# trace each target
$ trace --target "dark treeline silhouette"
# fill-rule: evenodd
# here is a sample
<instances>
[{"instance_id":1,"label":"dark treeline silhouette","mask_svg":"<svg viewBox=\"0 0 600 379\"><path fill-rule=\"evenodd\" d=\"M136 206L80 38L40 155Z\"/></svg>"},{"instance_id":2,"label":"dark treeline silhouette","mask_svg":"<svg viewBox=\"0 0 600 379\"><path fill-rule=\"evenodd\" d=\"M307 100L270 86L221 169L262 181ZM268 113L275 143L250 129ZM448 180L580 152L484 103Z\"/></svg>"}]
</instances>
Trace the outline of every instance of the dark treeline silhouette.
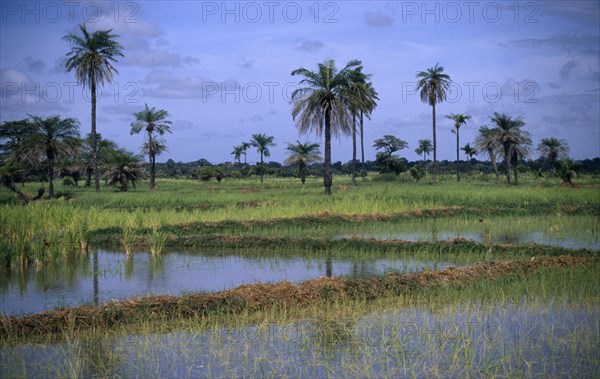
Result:
<instances>
[{"instance_id":1,"label":"dark treeline silhouette","mask_svg":"<svg viewBox=\"0 0 600 379\"><path fill-rule=\"evenodd\" d=\"M216 174L221 173L221 179L229 178L234 179L249 177L260 178L259 166L250 163L240 164L236 162L212 163L205 159L189 162L176 162L171 159L163 163L156 163L156 177L176 179L204 179L200 176L203 172L214 173L204 180L218 179ZM264 162L266 178L299 178L297 167L284 165L276 161ZM552 173L548 170L548 163L546 159L540 158L535 160L524 160L519 162L518 168L521 172L535 174L543 172L545 176L552 177ZM475 177L480 174L493 175L495 171L490 161L479 160L475 158L470 160L470 170L468 176ZM577 160L577 173L582 174L600 174L600 158ZM451 176L455 177L457 165L456 161L442 160L437 162L438 174L445 177ZM332 162L331 166L333 174L351 176L353 171L352 160L345 162ZM307 165L306 177L311 178L323 177L323 164L321 162ZM400 173L408 173L412 167L424 165L422 160L409 161L404 158L397 158L401 166ZM373 178L380 170L377 160L366 160L365 169ZM499 168L504 171L503 162L499 162ZM357 159L357 164L361 163Z\"/></svg>"}]
</instances>

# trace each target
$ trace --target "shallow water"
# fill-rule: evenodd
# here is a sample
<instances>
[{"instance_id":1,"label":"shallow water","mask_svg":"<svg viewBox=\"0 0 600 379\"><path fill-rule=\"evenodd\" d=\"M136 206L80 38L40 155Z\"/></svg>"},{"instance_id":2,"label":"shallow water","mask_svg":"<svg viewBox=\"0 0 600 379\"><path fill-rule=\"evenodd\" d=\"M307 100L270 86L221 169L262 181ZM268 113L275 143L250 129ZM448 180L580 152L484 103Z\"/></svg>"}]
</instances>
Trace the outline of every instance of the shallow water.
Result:
<instances>
[{"instance_id":1,"label":"shallow water","mask_svg":"<svg viewBox=\"0 0 600 379\"><path fill-rule=\"evenodd\" d=\"M545 216L507 217L475 217L459 218L461 217L410 220L396 223L384 223L372 225L359 226L347 233L339 234L333 238L370 238L380 240L428 241L435 242L462 238L481 243L500 243L523 244L531 243L575 249L587 248L593 250L600 250L600 218L596 216L583 215L579 216L549 215Z\"/></svg>"},{"instance_id":2,"label":"shallow water","mask_svg":"<svg viewBox=\"0 0 600 379\"><path fill-rule=\"evenodd\" d=\"M383 273L387 271L416 272L426 268L439 269L454 265L450 262L426 262L415 260L380 259L367 261L334 259L279 256L275 253L259 258L251 258L223 253L164 252L159 258L153 258L148 252L137 252L129 259L121 252L96 250L77 259L48 265L40 269L30 268L24 272L0 272L0 312L10 315L35 313L50 309L100 303L115 299L125 299L137 296L165 294L176 295L192 292L214 292L256 282L268 283L286 280L298 282L323 276L349 276L353 277Z\"/></svg>"},{"instance_id":3,"label":"shallow water","mask_svg":"<svg viewBox=\"0 0 600 379\"><path fill-rule=\"evenodd\" d=\"M474 305L451 305L432 311L416 307L366 315L357 319L305 319L283 324L261 324L235 328L218 327L195 331L178 331L166 334L119 337L101 337L94 340L72 340L67 343L19 346L0 350L0 370L8 375L48 376L189 377L375 377L598 377L600 366L597 349L600 344L600 309L599 305L549 304L529 300L520 304Z\"/></svg>"}]
</instances>

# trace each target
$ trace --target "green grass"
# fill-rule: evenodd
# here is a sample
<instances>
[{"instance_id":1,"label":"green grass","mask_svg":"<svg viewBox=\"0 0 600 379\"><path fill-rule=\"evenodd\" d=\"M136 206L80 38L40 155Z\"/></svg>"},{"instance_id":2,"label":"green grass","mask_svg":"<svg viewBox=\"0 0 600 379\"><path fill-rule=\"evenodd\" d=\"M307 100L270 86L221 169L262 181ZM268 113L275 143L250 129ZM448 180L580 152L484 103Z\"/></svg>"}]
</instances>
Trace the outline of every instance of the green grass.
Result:
<instances>
[{"instance_id":1,"label":"green grass","mask_svg":"<svg viewBox=\"0 0 600 379\"><path fill-rule=\"evenodd\" d=\"M185 180L162 180L158 182L159 191L149 192L142 183L137 189L124 193L112 191L106 187L100 194L84 188L58 188L58 192L65 195L54 201L41 201L25 206L18 204L0 204L0 223L1 229L0 260L13 264L18 261L42 264L46 261L87 249L91 236L105 235L106 240L131 239L122 232L125 226L142 232L152 230L176 230L182 226L200 225L199 230L206 223L254 222L263 221L268 224L257 224L248 235L255 236L268 235L281 237L315 235L319 233L312 225L320 222L331 225L323 227L322 233L331 235L347 218L365 216L388 218L428 216L439 214L485 217L491 214L516 216L560 214L600 214L599 183L593 181L577 189L544 185L537 181L530 181L518 186L508 186L491 182L457 182L443 181L434 187L426 183L404 182L360 182L358 187L351 187L346 177L336 180L333 197L323 197L321 182L313 179L304 186L291 179L270 180L263 185L249 180L208 183ZM0 196L5 202L9 194L3 189ZM224 226L224 233L238 235L236 231L229 233ZM25 190L33 190L34 186L30 185Z\"/></svg>"}]
</instances>

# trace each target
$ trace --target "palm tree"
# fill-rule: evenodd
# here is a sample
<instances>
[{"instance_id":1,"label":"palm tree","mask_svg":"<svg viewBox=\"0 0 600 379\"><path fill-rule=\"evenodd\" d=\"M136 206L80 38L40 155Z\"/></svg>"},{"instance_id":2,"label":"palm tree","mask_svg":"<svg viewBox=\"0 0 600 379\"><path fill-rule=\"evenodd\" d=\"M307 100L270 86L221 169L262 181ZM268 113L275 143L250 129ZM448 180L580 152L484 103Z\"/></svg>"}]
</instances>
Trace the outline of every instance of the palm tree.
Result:
<instances>
[{"instance_id":1,"label":"palm tree","mask_svg":"<svg viewBox=\"0 0 600 379\"><path fill-rule=\"evenodd\" d=\"M319 149L319 144L306 142L307 143L301 143L300 141L296 141L296 145L290 144L288 143L287 149L290 153L290 155L284 162L284 164L289 165L297 164L299 169L299 175L303 185L305 182L308 164L322 160Z\"/></svg>"},{"instance_id":2,"label":"palm tree","mask_svg":"<svg viewBox=\"0 0 600 379\"><path fill-rule=\"evenodd\" d=\"M239 165L241 165L241 155L244 154L244 150L245 150L243 145L237 145L233 147L233 151L229 154L234 155L234 160L237 160Z\"/></svg>"},{"instance_id":3,"label":"palm tree","mask_svg":"<svg viewBox=\"0 0 600 379\"><path fill-rule=\"evenodd\" d=\"M360 131L361 139L360 137L361 147L361 176L364 181L366 174L365 166L364 141L364 116L370 119L370 115L377 105L378 95L373 87L371 82L366 82L366 88L364 100L364 109L360 109Z\"/></svg>"},{"instance_id":4,"label":"palm tree","mask_svg":"<svg viewBox=\"0 0 600 379\"><path fill-rule=\"evenodd\" d=\"M107 185L111 186L117 183L121 183L120 191L127 192L130 182L135 189L135 182L143 177L143 170L140 164L142 158L129 152L124 149L118 149L113 152L108 169L104 172L103 177Z\"/></svg>"},{"instance_id":5,"label":"palm tree","mask_svg":"<svg viewBox=\"0 0 600 379\"><path fill-rule=\"evenodd\" d=\"M71 33L62 38L71 44L71 49L67 56L68 58L65 63L65 67L67 71L75 70L77 81L85 87L89 85L91 93L91 124L93 164L95 181L95 188L96 192L100 192L96 134L96 92L98 84L103 85L105 80L111 84L114 73L119 73L111 62L117 62L116 57L119 56L123 57L123 47L114 39L119 36L112 34L112 30L99 30L90 34L87 29L85 23L79 26L82 36Z\"/></svg>"},{"instance_id":6,"label":"palm tree","mask_svg":"<svg viewBox=\"0 0 600 379\"><path fill-rule=\"evenodd\" d=\"M453 131L456 135L456 161L457 177L457 181L460 181L459 155L459 134L460 126L466 123L472 117L469 115L460 114L456 114L450 113L452 114L446 115L446 118L454 120L454 127Z\"/></svg>"},{"instance_id":7,"label":"palm tree","mask_svg":"<svg viewBox=\"0 0 600 379\"><path fill-rule=\"evenodd\" d=\"M242 148L242 152L244 156L244 164L248 163L247 162L247 151L252 145L248 142L242 142L241 146Z\"/></svg>"},{"instance_id":8,"label":"palm tree","mask_svg":"<svg viewBox=\"0 0 600 379\"><path fill-rule=\"evenodd\" d=\"M254 133L250 142L250 146L256 147L257 151L260 155L260 166L259 170L260 178L260 182L263 183L264 169L263 156L268 157L270 156L270 152L268 148L275 145L273 142L274 136L268 136L262 133Z\"/></svg>"},{"instance_id":9,"label":"palm tree","mask_svg":"<svg viewBox=\"0 0 600 379\"><path fill-rule=\"evenodd\" d=\"M550 164L554 171L558 166L558 158L564 156L568 153L569 149L568 145L565 140L552 137L553 138L546 138L542 139L537 148L537 149L541 154Z\"/></svg>"},{"instance_id":10,"label":"palm tree","mask_svg":"<svg viewBox=\"0 0 600 379\"><path fill-rule=\"evenodd\" d=\"M511 184L510 169L512 165L515 178L515 184L517 184L517 162L528 154L528 148L531 144L531 140L527 131L520 130L526 123L519 117L513 119L509 116L505 114L500 114L494 111L494 116L490 118L496 126L492 131L496 144L502 148L506 170L507 183Z\"/></svg>"},{"instance_id":11,"label":"palm tree","mask_svg":"<svg viewBox=\"0 0 600 379\"><path fill-rule=\"evenodd\" d=\"M460 149L465 153L467 160L468 172L470 175L471 169L471 161L474 155L477 155L477 150L471 147L469 143L468 143L463 147Z\"/></svg>"},{"instance_id":12,"label":"palm tree","mask_svg":"<svg viewBox=\"0 0 600 379\"><path fill-rule=\"evenodd\" d=\"M23 140L23 159L33 165L40 163L45 167L49 183L49 198L54 198L54 185L53 180L55 172L56 161L65 158L75 158L79 153L79 148L81 145L79 130L79 122L73 118L62 119L58 116L42 117L30 115L30 122L33 128L32 132Z\"/></svg>"},{"instance_id":13,"label":"palm tree","mask_svg":"<svg viewBox=\"0 0 600 379\"><path fill-rule=\"evenodd\" d=\"M134 114L136 120L131 125L131 134L138 134L143 128L147 133L147 140L142 147L142 151L148 153L151 168L150 169L150 189L155 191L155 161L156 155L159 155L166 150L166 147L162 141L157 139L154 133L158 133L161 140L163 135L167 132L171 133L170 127L171 121L165 120L168 116L168 112L162 109L156 110L155 107L149 108L147 104L145 104L145 109Z\"/></svg>"},{"instance_id":14,"label":"palm tree","mask_svg":"<svg viewBox=\"0 0 600 379\"><path fill-rule=\"evenodd\" d=\"M421 72L417 73L416 77L421 79L417 83L417 87L420 91L420 96L422 101L432 106L433 144L433 159L432 182L434 185L436 181L437 161L437 151L436 128L436 114L435 107L436 103L440 103L446 100L447 93L449 90L451 82L449 75L442 73L444 69L439 63L433 67Z\"/></svg>"},{"instance_id":15,"label":"palm tree","mask_svg":"<svg viewBox=\"0 0 600 379\"><path fill-rule=\"evenodd\" d=\"M16 186L16 182L20 180L24 186L26 177L29 170L24 154L25 149L23 143L30 134L34 132L35 128L28 118L17 121L8 121L0 124L0 183L13 192L26 204L42 197L45 191L44 187L40 187L37 197L31 197L22 191Z\"/></svg>"},{"instance_id":16,"label":"palm tree","mask_svg":"<svg viewBox=\"0 0 600 379\"><path fill-rule=\"evenodd\" d=\"M344 100L351 82L352 71L360 66L361 62L357 60L350 61L342 70L338 71L333 60L328 60L318 65L318 70L314 72L304 68L300 68L292 71L291 76L299 75L303 77L299 84L300 88L296 89L292 94L291 101L293 105L292 114L300 133L303 134L314 130L318 135L325 134L324 179L325 195L331 195L331 189L333 181L331 163L331 136L342 133L347 134L351 132L348 121L349 117L346 100Z\"/></svg>"},{"instance_id":17,"label":"palm tree","mask_svg":"<svg viewBox=\"0 0 600 379\"><path fill-rule=\"evenodd\" d=\"M496 176L496 180L499 181L500 180L500 176L496 162L499 151L498 141L496 139L494 130L489 128L486 126L481 126L479 129L479 133L475 140L475 148L481 153L487 153L489 157L494 171Z\"/></svg>"},{"instance_id":18,"label":"palm tree","mask_svg":"<svg viewBox=\"0 0 600 379\"><path fill-rule=\"evenodd\" d=\"M433 147L431 140L427 139L421 139L417 142L419 146L415 149L415 153L417 153L420 157L421 153L423 156L423 160L425 167L426 165L426 156L431 154Z\"/></svg>"},{"instance_id":19,"label":"palm tree","mask_svg":"<svg viewBox=\"0 0 600 379\"><path fill-rule=\"evenodd\" d=\"M363 122L365 112L369 118L371 112L376 106L377 95L372 86L372 83L367 81L372 75L362 73L362 65L351 71L350 84L344 96L344 100L347 104L348 109L352 117L352 125L351 123L352 135L353 154L352 163L352 184L356 185L355 179L356 177L356 164L357 146L356 142L357 126L356 119L360 113L361 139L361 147L363 167L364 169L364 149Z\"/></svg>"}]
</instances>

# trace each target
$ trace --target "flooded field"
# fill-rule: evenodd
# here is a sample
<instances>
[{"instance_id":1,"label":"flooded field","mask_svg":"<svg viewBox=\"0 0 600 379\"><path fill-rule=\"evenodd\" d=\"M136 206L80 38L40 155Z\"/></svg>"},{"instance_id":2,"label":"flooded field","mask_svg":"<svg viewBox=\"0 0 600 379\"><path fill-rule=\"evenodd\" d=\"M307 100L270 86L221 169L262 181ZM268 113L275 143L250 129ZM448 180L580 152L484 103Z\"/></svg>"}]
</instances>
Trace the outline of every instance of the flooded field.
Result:
<instances>
[{"instance_id":1,"label":"flooded field","mask_svg":"<svg viewBox=\"0 0 600 379\"><path fill-rule=\"evenodd\" d=\"M547 274L496 286L475 285L461 290L436 289L421 295L420 299L380 301L370 305L363 302L338 304L330 309L313 309L299 317L269 316L262 322L247 324L243 315L221 325L197 323L166 332L142 331L124 335L105 335L89 339L76 337L60 343L32 344L0 349L0 370L10 377L41 375L50 376L199 377L292 377L303 378L326 377L453 377L490 376L597 377L600 372L598 349L600 341L600 308L598 301L598 280L591 286L576 280L592 273L584 270ZM531 291L524 298L517 295L522 287ZM568 289L579 291L574 302Z\"/></svg>"},{"instance_id":2,"label":"flooded field","mask_svg":"<svg viewBox=\"0 0 600 379\"><path fill-rule=\"evenodd\" d=\"M451 262L421 261L413 259L375 259L371 260L318 258L269 254L259 257L245 257L234 253L218 252L168 251L157 257L147 252L138 252L129 258L122 252L96 250L64 264L59 263L39 268L30 267L25 271L3 272L0 281L0 312L9 315L29 314L58 308L78 306L86 304L95 305L116 299L125 299L137 296L164 294L177 295L193 292L215 292L257 282L270 283L286 280L298 282L322 276L346 276L355 277L380 274L390 271L405 273L421 271L426 268L441 269L455 264Z\"/></svg>"}]
</instances>

